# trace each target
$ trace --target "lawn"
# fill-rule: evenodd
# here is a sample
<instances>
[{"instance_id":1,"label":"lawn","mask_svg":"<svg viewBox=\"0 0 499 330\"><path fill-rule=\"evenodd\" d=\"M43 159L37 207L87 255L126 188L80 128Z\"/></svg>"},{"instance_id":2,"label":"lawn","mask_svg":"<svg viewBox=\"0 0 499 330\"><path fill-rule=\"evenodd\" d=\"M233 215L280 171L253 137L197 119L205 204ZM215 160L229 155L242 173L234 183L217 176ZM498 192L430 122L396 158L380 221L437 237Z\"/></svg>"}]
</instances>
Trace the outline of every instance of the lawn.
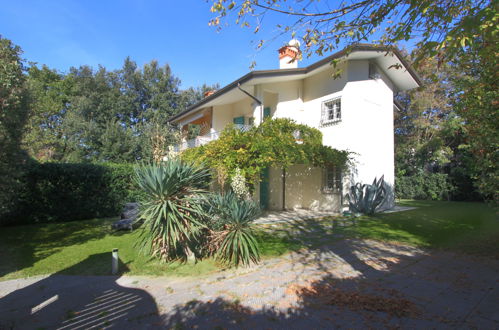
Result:
<instances>
[{"instance_id":1,"label":"lawn","mask_svg":"<svg viewBox=\"0 0 499 330\"><path fill-rule=\"evenodd\" d=\"M224 267L212 259L205 259L193 265L175 262L167 264L148 257L139 252L135 245L140 238L140 229L130 232L116 232L110 229L110 225L117 219L95 219L86 221L6 227L0 228L0 281L16 278L47 274L90 275L109 275L111 267L111 251L115 248L119 248L120 268L121 272L133 275L196 276L202 275L217 271ZM277 256L299 247L296 243L291 242L285 238L274 237L260 230L257 237L262 241L261 250L263 258Z\"/></svg>"},{"instance_id":2,"label":"lawn","mask_svg":"<svg viewBox=\"0 0 499 330\"><path fill-rule=\"evenodd\" d=\"M0 228L0 280L46 274L104 275L110 272L111 257L110 253L113 248L118 248L122 272L132 275L196 276L204 275L218 270L223 267L210 258L193 265L177 263L167 264L149 258L139 253L133 244L139 239L140 229L133 232L114 232L110 230L110 225L114 219L96 219L87 221L10 227ZM271 257L316 244L322 244L345 237L358 237L406 243L431 248L441 248L488 256L499 257L499 221L494 210L482 203L410 201L403 201L402 205L418 207L414 210L357 219L354 225L346 226L337 226L343 221L338 218L302 221L300 227L290 228L275 228L272 234L268 229L259 231L258 235L263 257ZM276 232L284 233L279 236Z\"/></svg>"},{"instance_id":3,"label":"lawn","mask_svg":"<svg viewBox=\"0 0 499 330\"><path fill-rule=\"evenodd\" d=\"M495 209L483 203L463 202L410 201L401 201L399 205L416 207L416 209L396 213L380 214L373 217L360 218L356 226L348 227L341 229L344 235L388 241L395 241L429 248L450 250L499 258L499 219Z\"/></svg>"}]
</instances>

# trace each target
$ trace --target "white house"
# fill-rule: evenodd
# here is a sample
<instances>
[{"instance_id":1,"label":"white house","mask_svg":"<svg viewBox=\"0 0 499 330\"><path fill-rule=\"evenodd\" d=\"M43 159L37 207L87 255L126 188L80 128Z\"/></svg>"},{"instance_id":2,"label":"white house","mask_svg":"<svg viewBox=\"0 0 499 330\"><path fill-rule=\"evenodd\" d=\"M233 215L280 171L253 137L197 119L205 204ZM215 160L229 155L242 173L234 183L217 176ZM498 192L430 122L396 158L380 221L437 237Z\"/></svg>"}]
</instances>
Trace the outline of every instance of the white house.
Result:
<instances>
[{"instance_id":1,"label":"white house","mask_svg":"<svg viewBox=\"0 0 499 330\"><path fill-rule=\"evenodd\" d=\"M171 118L170 121L186 130L189 124L201 125L201 135L192 141L184 141L178 148L182 149L206 143L218 137L218 133L229 123L240 125L257 125L266 117L279 118L286 117L320 130L323 135L323 144L338 149L354 152L355 164L347 173L340 173L333 168L329 169L314 168L303 165L294 166L286 172L285 194L283 194L282 170L270 168L264 175L264 180L256 190L256 197L264 208L280 210L284 208L288 209L303 208L338 211L342 208L349 185L356 182L369 183L383 175L387 184L392 187L394 183L394 134L393 121L396 108L394 104L394 93L418 87L422 84L416 73L404 60L397 49L372 45L357 44L348 52L343 50L306 67L298 68L299 43L293 41L279 50L280 69L252 71L210 95L206 96L203 100ZM393 205L393 195L386 206ZM333 60L339 60L336 66L331 64Z\"/></svg>"}]
</instances>

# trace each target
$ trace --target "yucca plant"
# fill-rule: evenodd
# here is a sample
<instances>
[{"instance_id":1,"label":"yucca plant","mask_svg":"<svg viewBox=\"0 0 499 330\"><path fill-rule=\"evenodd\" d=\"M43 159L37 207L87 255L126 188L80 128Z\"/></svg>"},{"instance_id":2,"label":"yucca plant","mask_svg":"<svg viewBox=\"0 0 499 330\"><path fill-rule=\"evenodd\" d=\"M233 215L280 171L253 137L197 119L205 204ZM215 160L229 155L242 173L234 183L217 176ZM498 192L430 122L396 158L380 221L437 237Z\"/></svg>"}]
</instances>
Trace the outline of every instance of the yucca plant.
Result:
<instances>
[{"instance_id":1,"label":"yucca plant","mask_svg":"<svg viewBox=\"0 0 499 330\"><path fill-rule=\"evenodd\" d=\"M347 198L349 201L349 208L351 212L356 213L361 213L365 214L370 215L374 214L379 207L385 200L387 196L384 181L384 175L378 180L375 178L372 185L358 183L350 187L350 194L347 194Z\"/></svg>"},{"instance_id":2,"label":"yucca plant","mask_svg":"<svg viewBox=\"0 0 499 330\"><path fill-rule=\"evenodd\" d=\"M219 260L235 266L252 264L252 262L256 263L260 260L259 247L255 237L252 222L260 215L261 211L257 203L250 200L245 200L239 199L234 193L230 192L223 195L217 194L211 195L207 200L210 217L210 228L207 243L207 250Z\"/></svg>"},{"instance_id":3,"label":"yucca plant","mask_svg":"<svg viewBox=\"0 0 499 330\"><path fill-rule=\"evenodd\" d=\"M166 261L181 258L194 259L193 247L195 247L202 229L206 227L202 220L205 214L200 196L206 192L210 176L210 171L204 168L185 163L179 160L173 160L160 164L138 165L135 170L137 184L145 193L146 197L141 202L140 217L144 222L144 230L142 236L141 248L149 253Z\"/></svg>"}]
</instances>

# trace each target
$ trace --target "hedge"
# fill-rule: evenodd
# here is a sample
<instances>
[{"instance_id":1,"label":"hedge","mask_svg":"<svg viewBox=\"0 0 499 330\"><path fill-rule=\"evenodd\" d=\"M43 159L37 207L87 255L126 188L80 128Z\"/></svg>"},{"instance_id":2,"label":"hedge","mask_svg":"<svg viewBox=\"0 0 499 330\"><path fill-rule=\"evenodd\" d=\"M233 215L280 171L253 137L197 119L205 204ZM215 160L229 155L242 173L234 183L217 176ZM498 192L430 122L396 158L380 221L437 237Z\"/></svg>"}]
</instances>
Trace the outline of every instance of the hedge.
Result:
<instances>
[{"instance_id":1,"label":"hedge","mask_svg":"<svg viewBox=\"0 0 499 330\"><path fill-rule=\"evenodd\" d=\"M132 164L100 164L46 163L33 163L28 165L23 178L23 189L18 197L16 206L12 211L0 218L0 224L23 224L45 222L61 222L119 215L120 211L125 203L138 200L140 192L134 184L134 172Z\"/></svg>"},{"instance_id":2,"label":"hedge","mask_svg":"<svg viewBox=\"0 0 499 330\"><path fill-rule=\"evenodd\" d=\"M395 183L395 188L396 198L405 199L434 200L447 200L453 190L453 186L451 184L447 174L441 173L433 173L424 172L411 176L397 176Z\"/></svg>"}]
</instances>

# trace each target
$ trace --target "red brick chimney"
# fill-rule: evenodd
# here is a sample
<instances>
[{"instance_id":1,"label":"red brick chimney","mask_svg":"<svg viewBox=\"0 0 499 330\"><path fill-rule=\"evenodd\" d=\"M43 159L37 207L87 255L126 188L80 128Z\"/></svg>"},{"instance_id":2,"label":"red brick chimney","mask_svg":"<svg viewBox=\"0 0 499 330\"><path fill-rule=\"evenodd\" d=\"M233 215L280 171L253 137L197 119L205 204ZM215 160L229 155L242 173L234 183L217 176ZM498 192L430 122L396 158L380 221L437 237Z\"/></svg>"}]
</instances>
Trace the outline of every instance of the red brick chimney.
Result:
<instances>
[{"instance_id":1,"label":"red brick chimney","mask_svg":"<svg viewBox=\"0 0 499 330\"><path fill-rule=\"evenodd\" d=\"M204 94L204 98L208 97L209 96L210 96L215 93L215 90L208 90L210 91L206 91Z\"/></svg>"},{"instance_id":2,"label":"red brick chimney","mask_svg":"<svg viewBox=\"0 0 499 330\"><path fill-rule=\"evenodd\" d=\"M280 69L294 68L298 68L298 61L301 57L300 44L298 40L292 39L288 44L282 47L278 50L279 54L279 59Z\"/></svg>"}]
</instances>

